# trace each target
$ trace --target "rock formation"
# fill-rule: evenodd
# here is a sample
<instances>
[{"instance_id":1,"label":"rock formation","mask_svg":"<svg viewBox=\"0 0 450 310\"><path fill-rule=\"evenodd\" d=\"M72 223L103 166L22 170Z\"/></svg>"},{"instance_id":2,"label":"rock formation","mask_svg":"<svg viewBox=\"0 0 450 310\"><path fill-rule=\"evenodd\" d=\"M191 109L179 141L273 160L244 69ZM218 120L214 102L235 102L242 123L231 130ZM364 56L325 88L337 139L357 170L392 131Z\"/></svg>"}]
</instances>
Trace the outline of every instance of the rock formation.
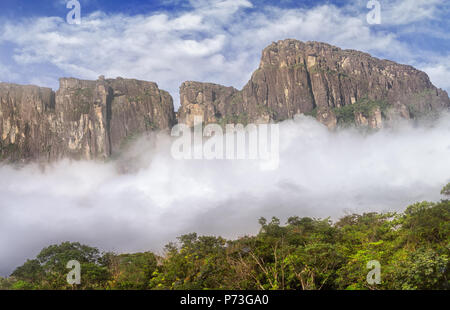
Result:
<instances>
[{"instance_id":1,"label":"rock formation","mask_svg":"<svg viewBox=\"0 0 450 310\"><path fill-rule=\"evenodd\" d=\"M207 123L238 123L282 121L300 113L312 115L331 129L337 126L351 124L372 128L381 128L388 122L400 118L411 119L450 108L450 101L446 92L433 86L426 74L409 66L375 58L365 53L352 50L343 50L325 43L285 40L272 44L263 51L260 65L242 90L210 83L186 82L180 86L181 106L177 114L179 122L192 125L194 116L201 115ZM101 77L96 81L88 81L69 78L60 78L60 89L55 92L48 88L0 83L0 160L19 161L39 160L46 162L68 157L76 159L104 159L118 153L134 137L150 130L171 128L176 122L172 98L167 92L160 90L155 83L121 78L107 79Z\"/></svg>"},{"instance_id":2,"label":"rock formation","mask_svg":"<svg viewBox=\"0 0 450 310\"><path fill-rule=\"evenodd\" d=\"M101 77L96 81L87 81L70 78L60 78L60 88L56 93L47 88L0 83L0 126L1 130L0 155L2 160L8 159L12 161L29 160L50 161L65 157L77 159L96 159L107 158L117 152L134 136L155 129L165 129L174 124L175 117L172 98L167 92L160 90L155 83L119 78L112 80Z\"/></svg>"},{"instance_id":3,"label":"rock formation","mask_svg":"<svg viewBox=\"0 0 450 310\"><path fill-rule=\"evenodd\" d=\"M302 42L295 40L285 40L272 44L263 51L260 66L253 74L250 80L241 91L218 85L193 82L185 82L180 88L181 106L178 116L180 122L190 123L194 115L202 115L206 121L211 122L220 118L224 121L233 121L239 119L245 122L253 122L282 121L300 113L313 115L320 121L332 129L339 124L352 123L373 128L381 128L385 121L400 117L407 119L448 108L450 103L447 93L433 86L426 74L410 66L398 64L391 61L374 58L368 54L352 50L344 50L328 44L316 42Z\"/></svg>"}]
</instances>

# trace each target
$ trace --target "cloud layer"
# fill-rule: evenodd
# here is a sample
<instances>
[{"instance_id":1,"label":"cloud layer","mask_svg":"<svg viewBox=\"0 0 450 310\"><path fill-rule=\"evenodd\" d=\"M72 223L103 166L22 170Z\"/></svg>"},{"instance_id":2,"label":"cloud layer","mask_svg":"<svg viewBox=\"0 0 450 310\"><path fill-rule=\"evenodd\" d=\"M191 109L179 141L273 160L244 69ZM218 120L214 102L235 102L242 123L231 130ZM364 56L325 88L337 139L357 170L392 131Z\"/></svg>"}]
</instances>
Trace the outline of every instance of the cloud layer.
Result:
<instances>
[{"instance_id":1,"label":"cloud layer","mask_svg":"<svg viewBox=\"0 0 450 310\"><path fill-rule=\"evenodd\" d=\"M290 216L339 217L351 212L402 210L410 203L423 200L438 200L440 188L450 180L450 117L446 116L432 127L403 124L394 129L386 129L368 135L350 129L331 132L311 118L302 117L296 120L282 122L280 129L280 167L275 170L268 170L257 161L214 161L198 160L176 161L170 155L170 138L162 134L139 140L121 161L105 164L90 162L59 162L43 170L33 165L17 169L7 166L0 166L0 275L6 275L28 258L34 257L43 247L64 241L78 241L100 247L105 250L124 251L153 250L160 253L163 245L184 233L220 234L226 237L234 237L258 232L257 218L277 216L284 220ZM134 162L136 170L127 174L119 173L124 162Z\"/></svg>"},{"instance_id":2,"label":"cloud layer","mask_svg":"<svg viewBox=\"0 0 450 310\"><path fill-rule=\"evenodd\" d=\"M439 20L443 1L418 1L401 0L382 4L382 25L378 27L366 24L367 1L358 1L349 6L339 7L329 4L315 6L311 8L281 8L267 4L258 5L247 0L210 0L206 1L191 1L191 7L182 11L156 12L132 16L97 12L83 16L82 25L68 25L62 17L43 17L4 22L0 27L0 45L11 44L11 61L16 69L16 77L8 75L5 69L0 69L0 80L9 81L33 82L56 88L57 77L62 74L95 80L99 75L130 77L155 81L163 88L171 92L178 104L178 87L183 81L190 80L213 82L240 88L247 82L251 74L258 66L261 50L273 41L288 38L322 41L337 45L341 47L362 50L378 56L406 63L416 64L421 68L427 69L433 81L439 86L449 89L450 69L441 62L443 56L424 51L419 52L399 37L412 26L428 25L429 21Z\"/></svg>"}]
</instances>

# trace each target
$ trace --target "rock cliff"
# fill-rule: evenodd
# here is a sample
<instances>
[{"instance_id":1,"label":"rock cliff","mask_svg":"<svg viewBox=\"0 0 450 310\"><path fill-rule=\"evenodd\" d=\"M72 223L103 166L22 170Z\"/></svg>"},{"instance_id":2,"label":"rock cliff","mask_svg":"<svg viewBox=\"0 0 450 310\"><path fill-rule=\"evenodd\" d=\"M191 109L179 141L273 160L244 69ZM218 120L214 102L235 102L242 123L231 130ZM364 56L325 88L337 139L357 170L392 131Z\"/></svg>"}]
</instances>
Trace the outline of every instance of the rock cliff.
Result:
<instances>
[{"instance_id":1,"label":"rock cliff","mask_svg":"<svg viewBox=\"0 0 450 310\"><path fill-rule=\"evenodd\" d=\"M344 50L326 43L312 42L302 42L295 40L284 40L272 44L263 51L259 68L254 72L250 80L241 91L231 88L218 85L194 82L186 82L180 87L181 107L178 114L179 121L190 124L194 115L202 115L206 121L211 122L220 120L224 122L240 120L244 122L258 122L281 121L300 113L312 115L330 128L334 128L339 124L347 124L352 123L373 128L381 128L385 122L399 117L408 119L449 108L450 102L446 92L435 87L426 74L410 66L398 64L391 61L374 58L368 54L352 50Z\"/></svg>"},{"instance_id":2,"label":"rock cliff","mask_svg":"<svg viewBox=\"0 0 450 310\"><path fill-rule=\"evenodd\" d=\"M76 159L98 159L107 158L117 152L134 136L155 129L167 129L176 122L172 98L167 92L160 90L155 83L119 78L112 80L101 77L96 81L88 81L69 78L60 78L60 89L55 92L47 88L0 83L0 127L1 131L0 148L0 159L13 161L30 160L51 161L66 157Z\"/></svg>"}]
</instances>

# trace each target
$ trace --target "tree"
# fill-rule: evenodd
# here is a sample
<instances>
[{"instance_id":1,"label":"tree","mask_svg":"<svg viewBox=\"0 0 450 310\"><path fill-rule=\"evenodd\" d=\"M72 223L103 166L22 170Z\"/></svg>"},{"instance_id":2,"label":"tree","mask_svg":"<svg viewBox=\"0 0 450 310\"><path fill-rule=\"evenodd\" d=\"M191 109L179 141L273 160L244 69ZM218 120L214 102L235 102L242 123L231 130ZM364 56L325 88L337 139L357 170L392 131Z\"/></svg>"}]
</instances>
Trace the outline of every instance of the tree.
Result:
<instances>
[{"instance_id":1,"label":"tree","mask_svg":"<svg viewBox=\"0 0 450 310\"><path fill-rule=\"evenodd\" d=\"M414 204L408 207L404 213L401 223L401 231L399 232L402 239L406 242L412 242L416 244L433 244L437 245L441 244L445 244L449 241L450 231L450 201L443 201L439 203L423 202Z\"/></svg>"},{"instance_id":2,"label":"tree","mask_svg":"<svg viewBox=\"0 0 450 310\"><path fill-rule=\"evenodd\" d=\"M114 289L142 290L148 288L150 279L157 268L157 257L151 252L128 254L116 255L112 254L109 258L108 266L112 274L112 280L110 283L110 287Z\"/></svg>"},{"instance_id":3,"label":"tree","mask_svg":"<svg viewBox=\"0 0 450 310\"><path fill-rule=\"evenodd\" d=\"M42 289L71 289L75 288L67 283L67 275L69 271L66 266L69 261L74 260L80 262L81 268L81 284L78 288L85 289L103 288L109 278L109 273L107 268L101 261L102 256L98 249L77 243L64 242L59 245L52 245L44 249L37 255L36 259L29 260L23 265L15 270L11 276L22 282L30 284L33 288ZM28 286L22 285L28 289Z\"/></svg>"},{"instance_id":4,"label":"tree","mask_svg":"<svg viewBox=\"0 0 450 310\"><path fill-rule=\"evenodd\" d=\"M8 290L13 289L13 286L16 282L14 278L6 278L0 277L0 290Z\"/></svg>"},{"instance_id":5,"label":"tree","mask_svg":"<svg viewBox=\"0 0 450 310\"><path fill-rule=\"evenodd\" d=\"M166 246L166 258L162 267L154 272L153 277L150 281L150 288L159 289L202 289L206 288L219 289L223 288L224 278L229 270L226 258L225 240L223 238L211 236L198 236L194 233L178 237L180 247L172 243Z\"/></svg>"},{"instance_id":6,"label":"tree","mask_svg":"<svg viewBox=\"0 0 450 310\"><path fill-rule=\"evenodd\" d=\"M450 289L450 260L448 255L439 255L435 250L428 248L422 247L415 251L408 253L408 258L400 264L400 268L397 268L395 274L395 288L398 289L408 290L415 289L425 290L436 289L446 290Z\"/></svg>"},{"instance_id":7,"label":"tree","mask_svg":"<svg viewBox=\"0 0 450 310\"><path fill-rule=\"evenodd\" d=\"M45 277L45 273L43 268L37 259L32 259L34 260L28 260L25 264L20 267L19 267L13 272L11 276L18 279L25 281L32 284L36 285L41 282L44 278Z\"/></svg>"}]
</instances>

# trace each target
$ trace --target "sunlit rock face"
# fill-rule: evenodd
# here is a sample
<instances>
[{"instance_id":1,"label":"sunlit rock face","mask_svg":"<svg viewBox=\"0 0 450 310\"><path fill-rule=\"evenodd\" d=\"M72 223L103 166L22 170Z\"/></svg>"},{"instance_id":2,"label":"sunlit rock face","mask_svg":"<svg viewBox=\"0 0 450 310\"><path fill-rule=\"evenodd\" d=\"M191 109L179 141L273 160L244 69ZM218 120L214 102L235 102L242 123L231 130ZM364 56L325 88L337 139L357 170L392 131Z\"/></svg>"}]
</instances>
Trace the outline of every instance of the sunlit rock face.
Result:
<instances>
[{"instance_id":1,"label":"sunlit rock face","mask_svg":"<svg viewBox=\"0 0 450 310\"><path fill-rule=\"evenodd\" d=\"M172 98L167 92L160 90L155 83L128 79L105 79L101 77L96 81L88 81L71 78L60 78L60 89L55 92L47 88L0 83L0 155L2 160L19 161L37 160L42 161L52 161L60 158L89 159L105 159L120 151L133 136L156 129L167 129L176 122Z\"/></svg>"},{"instance_id":2,"label":"sunlit rock face","mask_svg":"<svg viewBox=\"0 0 450 310\"><path fill-rule=\"evenodd\" d=\"M284 40L272 44L263 50L260 65L242 90L210 83L186 82L180 86L181 106L176 117L172 97L166 92L159 89L156 83L123 78L109 79L102 77L95 81L90 81L67 78L60 79L60 89L55 92L48 88L0 83L0 160L19 161L36 160L46 162L62 158L85 159L106 159L120 152L132 140L145 132L168 129L177 122L192 126L195 116L201 116L206 123L239 123L243 124L276 122L292 118L298 114L311 115L332 130L340 126L354 125L376 129L380 129L400 119L414 119L449 109L450 101L446 92L433 86L427 75L413 67L375 58L368 54L352 50L343 50L325 43Z\"/></svg>"},{"instance_id":3,"label":"sunlit rock face","mask_svg":"<svg viewBox=\"0 0 450 310\"><path fill-rule=\"evenodd\" d=\"M313 115L331 129L340 124L351 123L372 128L382 128L387 121L403 118L409 119L450 108L450 103L447 93L433 85L426 74L410 66L398 64L391 61L374 58L368 54L352 50L344 50L326 43L312 42L302 42L295 40L284 40L272 44L263 51L259 68L253 74L251 79L241 91L219 85L194 82L184 83L180 89L181 105L179 120L189 123L195 113L203 116L206 121L215 121L219 118L227 121L239 119L243 121L254 122L258 120L281 121L300 113Z\"/></svg>"}]
</instances>

